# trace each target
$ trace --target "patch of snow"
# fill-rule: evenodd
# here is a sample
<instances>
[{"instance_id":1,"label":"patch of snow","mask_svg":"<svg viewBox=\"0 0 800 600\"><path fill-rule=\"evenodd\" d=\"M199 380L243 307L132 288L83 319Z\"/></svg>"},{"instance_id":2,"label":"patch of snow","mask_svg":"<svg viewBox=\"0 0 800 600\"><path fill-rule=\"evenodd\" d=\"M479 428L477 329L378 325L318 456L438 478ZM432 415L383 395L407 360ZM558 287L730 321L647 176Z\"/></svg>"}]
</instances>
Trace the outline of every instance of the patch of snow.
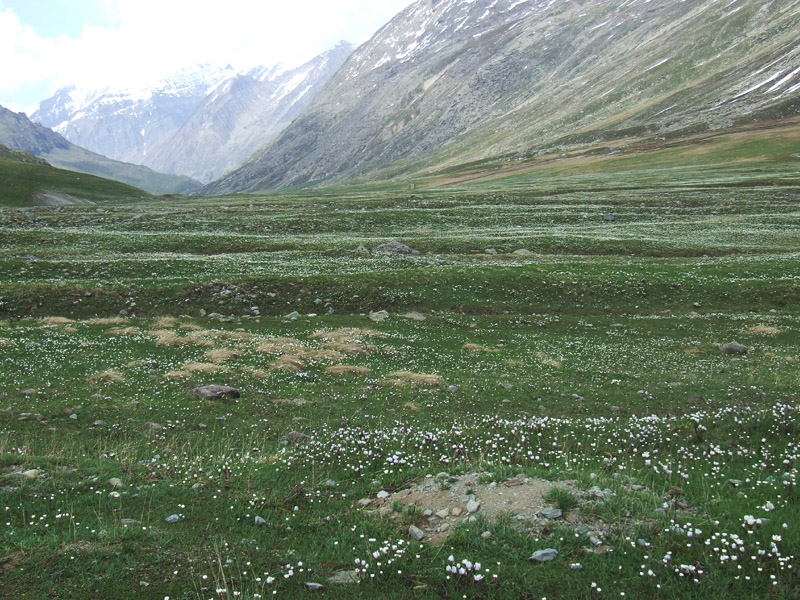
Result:
<instances>
[{"instance_id":1,"label":"patch of snow","mask_svg":"<svg viewBox=\"0 0 800 600\"><path fill-rule=\"evenodd\" d=\"M766 93L771 93L778 90L782 87L797 75L800 71L800 67L796 68L796 69L780 80L774 85L768 89Z\"/></svg>"},{"instance_id":2,"label":"patch of snow","mask_svg":"<svg viewBox=\"0 0 800 600\"><path fill-rule=\"evenodd\" d=\"M784 72L784 70L780 70L766 80L734 96L731 100L735 100L752 92L775 80L777 78Z\"/></svg>"}]
</instances>

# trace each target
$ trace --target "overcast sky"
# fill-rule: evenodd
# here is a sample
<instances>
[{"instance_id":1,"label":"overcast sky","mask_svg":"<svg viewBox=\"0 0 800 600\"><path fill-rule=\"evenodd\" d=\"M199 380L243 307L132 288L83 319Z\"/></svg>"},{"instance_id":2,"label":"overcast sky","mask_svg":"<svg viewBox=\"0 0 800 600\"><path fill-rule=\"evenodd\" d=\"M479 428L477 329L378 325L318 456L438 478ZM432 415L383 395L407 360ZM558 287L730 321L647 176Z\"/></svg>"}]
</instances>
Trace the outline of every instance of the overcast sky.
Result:
<instances>
[{"instance_id":1,"label":"overcast sky","mask_svg":"<svg viewBox=\"0 0 800 600\"><path fill-rule=\"evenodd\" d=\"M259 65L271 66L279 62L295 66L325 51L341 40L362 43L413 0L0 0L0 105L16 111L28 111L61 87L72 84L98 86L106 84L136 86L197 63L230 64L239 70Z\"/></svg>"}]
</instances>

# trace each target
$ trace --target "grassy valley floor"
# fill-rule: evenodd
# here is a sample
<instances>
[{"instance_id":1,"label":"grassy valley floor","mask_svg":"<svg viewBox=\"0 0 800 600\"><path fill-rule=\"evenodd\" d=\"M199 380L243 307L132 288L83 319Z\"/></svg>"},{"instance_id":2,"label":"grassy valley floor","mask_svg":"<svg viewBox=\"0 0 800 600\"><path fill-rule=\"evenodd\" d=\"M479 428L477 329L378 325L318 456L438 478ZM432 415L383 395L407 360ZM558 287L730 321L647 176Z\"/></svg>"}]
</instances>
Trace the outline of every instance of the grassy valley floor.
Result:
<instances>
[{"instance_id":1,"label":"grassy valley floor","mask_svg":"<svg viewBox=\"0 0 800 600\"><path fill-rule=\"evenodd\" d=\"M0 578L4 595L15 598L255 599L268 597L395 598L797 598L800 585L798 496L800 313L800 190L791 168L738 166L708 176L704 166L545 178L529 174L457 188L359 188L211 199L168 199L0 211L0 512ZM189 392L208 383L233 386L239 398L200 399ZM419 256L377 254L374 248L395 239L421 252ZM746 353L722 352L731 341L746 346Z\"/></svg>"}]
</instances>

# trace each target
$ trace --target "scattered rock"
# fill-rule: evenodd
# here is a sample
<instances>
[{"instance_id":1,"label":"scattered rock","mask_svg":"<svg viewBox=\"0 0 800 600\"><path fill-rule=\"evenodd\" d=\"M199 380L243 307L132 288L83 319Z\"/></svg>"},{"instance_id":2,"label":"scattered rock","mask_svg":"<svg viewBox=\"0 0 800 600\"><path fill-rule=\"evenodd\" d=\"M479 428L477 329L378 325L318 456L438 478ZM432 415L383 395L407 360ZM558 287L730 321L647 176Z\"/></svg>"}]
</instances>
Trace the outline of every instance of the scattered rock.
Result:
<instances>
[{"instance_id":1,"label":"scattered rock","mask_svg":"<svg viewBox=\"0 0 800 600\"><path fill-rule=\"evenodd\" d=\"M324 586L321 584L312 582L308 582L304 584L306 588L311 591L320 591L324 589Z\"/></svg>"},{"instance_id":2,"label":"scattered rock","mask_svg":"<svg viewBox=\"0 0 800 600\"><path fill-rule=\"evenodd\" d=\"M547 508L543 510L538 513L545 518L554 520L559 519L563 516L563 511L558 508Z\"/></svg>"},{"instance_id":3,"label":"scattered rock","mask_svg":"<svg viewBox=\"0 0 800 600\"><path fill-rule=\"evenodd\" d=\"M380 499L385 499L389 497L390 495L390 493L384 490L383 490L379 492L378 491L377 498Z\"/></svg>"},{"instance_id":4,"label":"scattered rock","mask_svg":"<svg viewBox=\"0 0 800 600\"><path fill-rule=\"evenodd\" d=\"M294 311L282 317L284 318L284 319L293 321L298 319L300 316L299 312L295 311Z\"/></svg>"},{"instance_id":5,"label":"scattered rock","mask_svg":"<svg viewBox=\"0 0 800 600\"><path fill-rule=\"evenodd\" d=\"M370 253L368 249L362 245L359 245L354 252L356 256L368 256Z\"/></svg>"},{"instance_id":6,"label":"scattered rock","mask_svg":"<svg viewBox=\"0 0 800 600\"><path fill-rule=\"evenodd\" d=\"M206 400L233 399L240 398L241 394L238 389L221 385L207 385L192 389L189 393L190 396Z\"/></svg>"},{"instance_id":7,"label":"scattered rock","mask_svg":"<svg viewBox=\"0 0 800 600\"><path fill-rule=\"evenodd\" d=\"M27 470L22 473L22 476L28 479L35 479L39 477L40 473L40 471L36 469L30 469L32 470Z\"/></svg>"},{"instance_id":8,"label":"scattered rock","mask_svg":"<svg viewBox=\"0 0 800 600\"><path fill-rule=\"evenodd\" d=\"M616 220L616 215L612 213L608 213L603 216L604 221L609 222L615 222Z\"/></svg>"},{"instance_id":9,"label":"scattered rock","mask_svg":"<svg viewBox=\"0 0 800 600\"><path fill-rule=\"evenodd\" d=\"M259 516L256 516L254 520L256 526L261 527L265 526L267 522L266 521L266 520Z\"/></svg>"},{"instance_id":10,"label":"scattered rock","mask_svg":"<svg viewBox=\"0 0 800 600\"><path fill-rule=\"evenodd\" d=\"M181 519L180 515L174 514L169 516L165 519L166 524L167 523L173 524L179 522Z\"/></svg>"},{"instance_id":11,"label":"scattered rock","mask_svg":"<svg viewBox=\"0 0 800 600\"><path fill-rule=\"evenodd\" d=\"M489 248L485 250L485 254L490 255L497 255L498 253L496 249L492 248Z\"/></svg>"},{"instance_id":12,"label":"scattered rock","mask_svg":"<svg viewBox=\"0 0 800 600\"><path fill-rule=\"evenodd\" d=\"M402 315L402 317L407 319L421 322L426 321L427 317L419 312L409 312Z\"/></svg>"},{"instance_id":13,"label":"scattered rock","mask_svg":"<svg viewBox=\"0 0 800 600\"><path fill-rule=\"evenodd\" d=\"M471 514L475 513L479 511L481 505L479 501L472 499L467 502L466 507L467 512Z\"/></svg>"},{"instance_id":14,"label":"scattered rock","mask_svg":"<svg viewBox=\"0 0 800 600\"><path fill-rule=\"evenodd\" d=\"M449 516L450 512L449 509L443 509L438 511L434 514L439 518L441 519L445 519Z\"/></svg>"},{"instance_id":15,"label":"scattered rock","mask_svg":"<svg viewBox=\"0 0 800 600\"><path fill-rule=\"evenodd\" d=\"M520 249L513 252L513 256L525 257L529 256L533 256L534 253L527 249Z\"/></svg>"},{"instance_id":16,"label":"scattered rock","mask_svg":"<svg viewBox=\"0 0 800 600\"><path fill-rule=\"evenodd\" d=\"M368 506L372 503L372 499L370 498L363 498L358 501L358 505L364 507Z\"/></svg>"},{"instance_id":17,"label":"scattered rock","mask_svg":"<svg viewBox=\"0 0 800 600\"><path fill-rule=\"evenodd\" d=\"M734 479L730 479L728 483L734 487L740 487L745 484L744 483L743 481Z\"/></svg>"},{"instance_id":18,"label":"scattered rock","mask_svg":"<svg viewBox=\"0 0 800 600\"><path fill-rule=\"evenodd\" d=\"M535 552L528 560L532 562L544 563L549 562L555 560L558 556L558 551L554 549L546 549Z\"/></svg>"},{"instance_id":19,"label":"scattered rock","mask_svg":"<svg viewBox=\"0 0 800 600\"><path fill-rule=\"evenodd\" d=\"M420 541L426 536L423 530L414 525L410 525L408 530L411 537L418 541Z\"/></svg>"},{"instance_id":20,"label":"scattered rock","mask_svg":"<svg viewBox=\"0 0 800 600\"><path fill-rule=\"evenodd\" d=\"M736 342L732 342L722 345L721 348L722 352L727 355L746 355L749 349L745 346Z\"/></svg>"},{"instance_id":21,"label":"scattered rock","mask_svg":"<svg viewBox=\"0 0 800 600\"><path fill-rule=\"evenodd\" d=\"M360 577L357 571L339 571L332 574L327 581L329 584L338 585L354 584L359 582Z\"/></svg>"},{"instance_id":22,"label":"scattered rock","mask_svg":"<svg viewBox=\"0 0 800 600\"><path fill-rule=\"evenodd\" d=\"M125 519L121 519L120 523L123 527L136 526L140 525L140 522L136 520L124 518Z\"/></svg>"},{"instance_id":23,"label":"scattered rock","mask_svg":"<svg viewBox=\"0 0 800 600\"><path fill-rule=\"evenodd\" d=\"M411 256L419 256L420 252L406 245L396 241L392 241L378 246L374 251L375 253Z\"/></svg>"},{"instance_id":24,"label":"scattered rock","mask_svg":"<svg viewBox=\"0 0 800 600\"><path fill-rule=\"evenodd\" d=\"M105 421L101 420L97 420L92 423L92 427L103 427L107 425L107 424Z\"/></svg>"},{"instance_id":25,"label":"scattered rock","mask_svg":"<svg viewBox=\"0 0 800 600\"><path fill-rule=\"evenodd\" d=\"M121 479L119 478L111 478L108 482L109 486L115 489L118 489L123 487L124 485Z\"/></svg>"},{"instance_id":26,"label":"scattered rock","mask_svg":"<svg viewBox=\"0 0 800 600\"><path fill-rule=\"evenodd\" d=\"M487 540L491 538L492 537L492 533L489 531L483 531L485 532L481 533L481 538L485 540Z\"/></svg>"},{"instance_id":27,"label":"scattered rock","mask_svg":"<svg viewBox=\"0 0 800 600\"><path fill-rule=\"evenodd\" d=\"M460 517L463 512L463 508L459 506L460 507L455 507L451 509L450 514L454 517Z\"/></svg>"},{"instance_id":28,"label":"scattered rock","mask_svg":"<svg viewBox=\"0 0 800 600\"><path fill-rule=\"evenodd\" d=\"M371 321L379 323L387 320L390 318L390 314L386 310L381 310L376 312L372 310L369 314L368 317Z\"/></svg>"}]
</instances>

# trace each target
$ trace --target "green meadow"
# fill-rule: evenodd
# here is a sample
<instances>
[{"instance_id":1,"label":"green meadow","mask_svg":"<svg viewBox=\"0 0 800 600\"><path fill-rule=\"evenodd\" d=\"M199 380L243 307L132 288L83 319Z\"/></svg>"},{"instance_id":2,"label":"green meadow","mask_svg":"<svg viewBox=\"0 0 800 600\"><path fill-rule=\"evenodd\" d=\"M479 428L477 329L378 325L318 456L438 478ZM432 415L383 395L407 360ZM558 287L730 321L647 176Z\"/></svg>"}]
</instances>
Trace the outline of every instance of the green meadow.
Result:
<instances>
[{"instance_id":1,"label":"green meadow","mask_svg":"<svg viewBox=\"0 0 800 600\"><path fill-rule=\"evenodd\" d=\"M800 496L797 485L800 430L800 180L795 156L777 141L781 157L764 163L750 145L722 148L718 163L690 159L660 169L643 156L615 165L564 164L445 186L442 179L218 198L91 199L95 204L22 208L14 195L0 214L0 595L10 598L256 599L269 597L392 598L797 598L800 587ZM232 386L239 398L199 399L189 391L210 384ZM392 240L419 251L415 256L374 252ZM746 354L722 352L732 341L745 346ZM544 563L532 559L540 550L555 550Z\"/></svg>"}]
</instances>

